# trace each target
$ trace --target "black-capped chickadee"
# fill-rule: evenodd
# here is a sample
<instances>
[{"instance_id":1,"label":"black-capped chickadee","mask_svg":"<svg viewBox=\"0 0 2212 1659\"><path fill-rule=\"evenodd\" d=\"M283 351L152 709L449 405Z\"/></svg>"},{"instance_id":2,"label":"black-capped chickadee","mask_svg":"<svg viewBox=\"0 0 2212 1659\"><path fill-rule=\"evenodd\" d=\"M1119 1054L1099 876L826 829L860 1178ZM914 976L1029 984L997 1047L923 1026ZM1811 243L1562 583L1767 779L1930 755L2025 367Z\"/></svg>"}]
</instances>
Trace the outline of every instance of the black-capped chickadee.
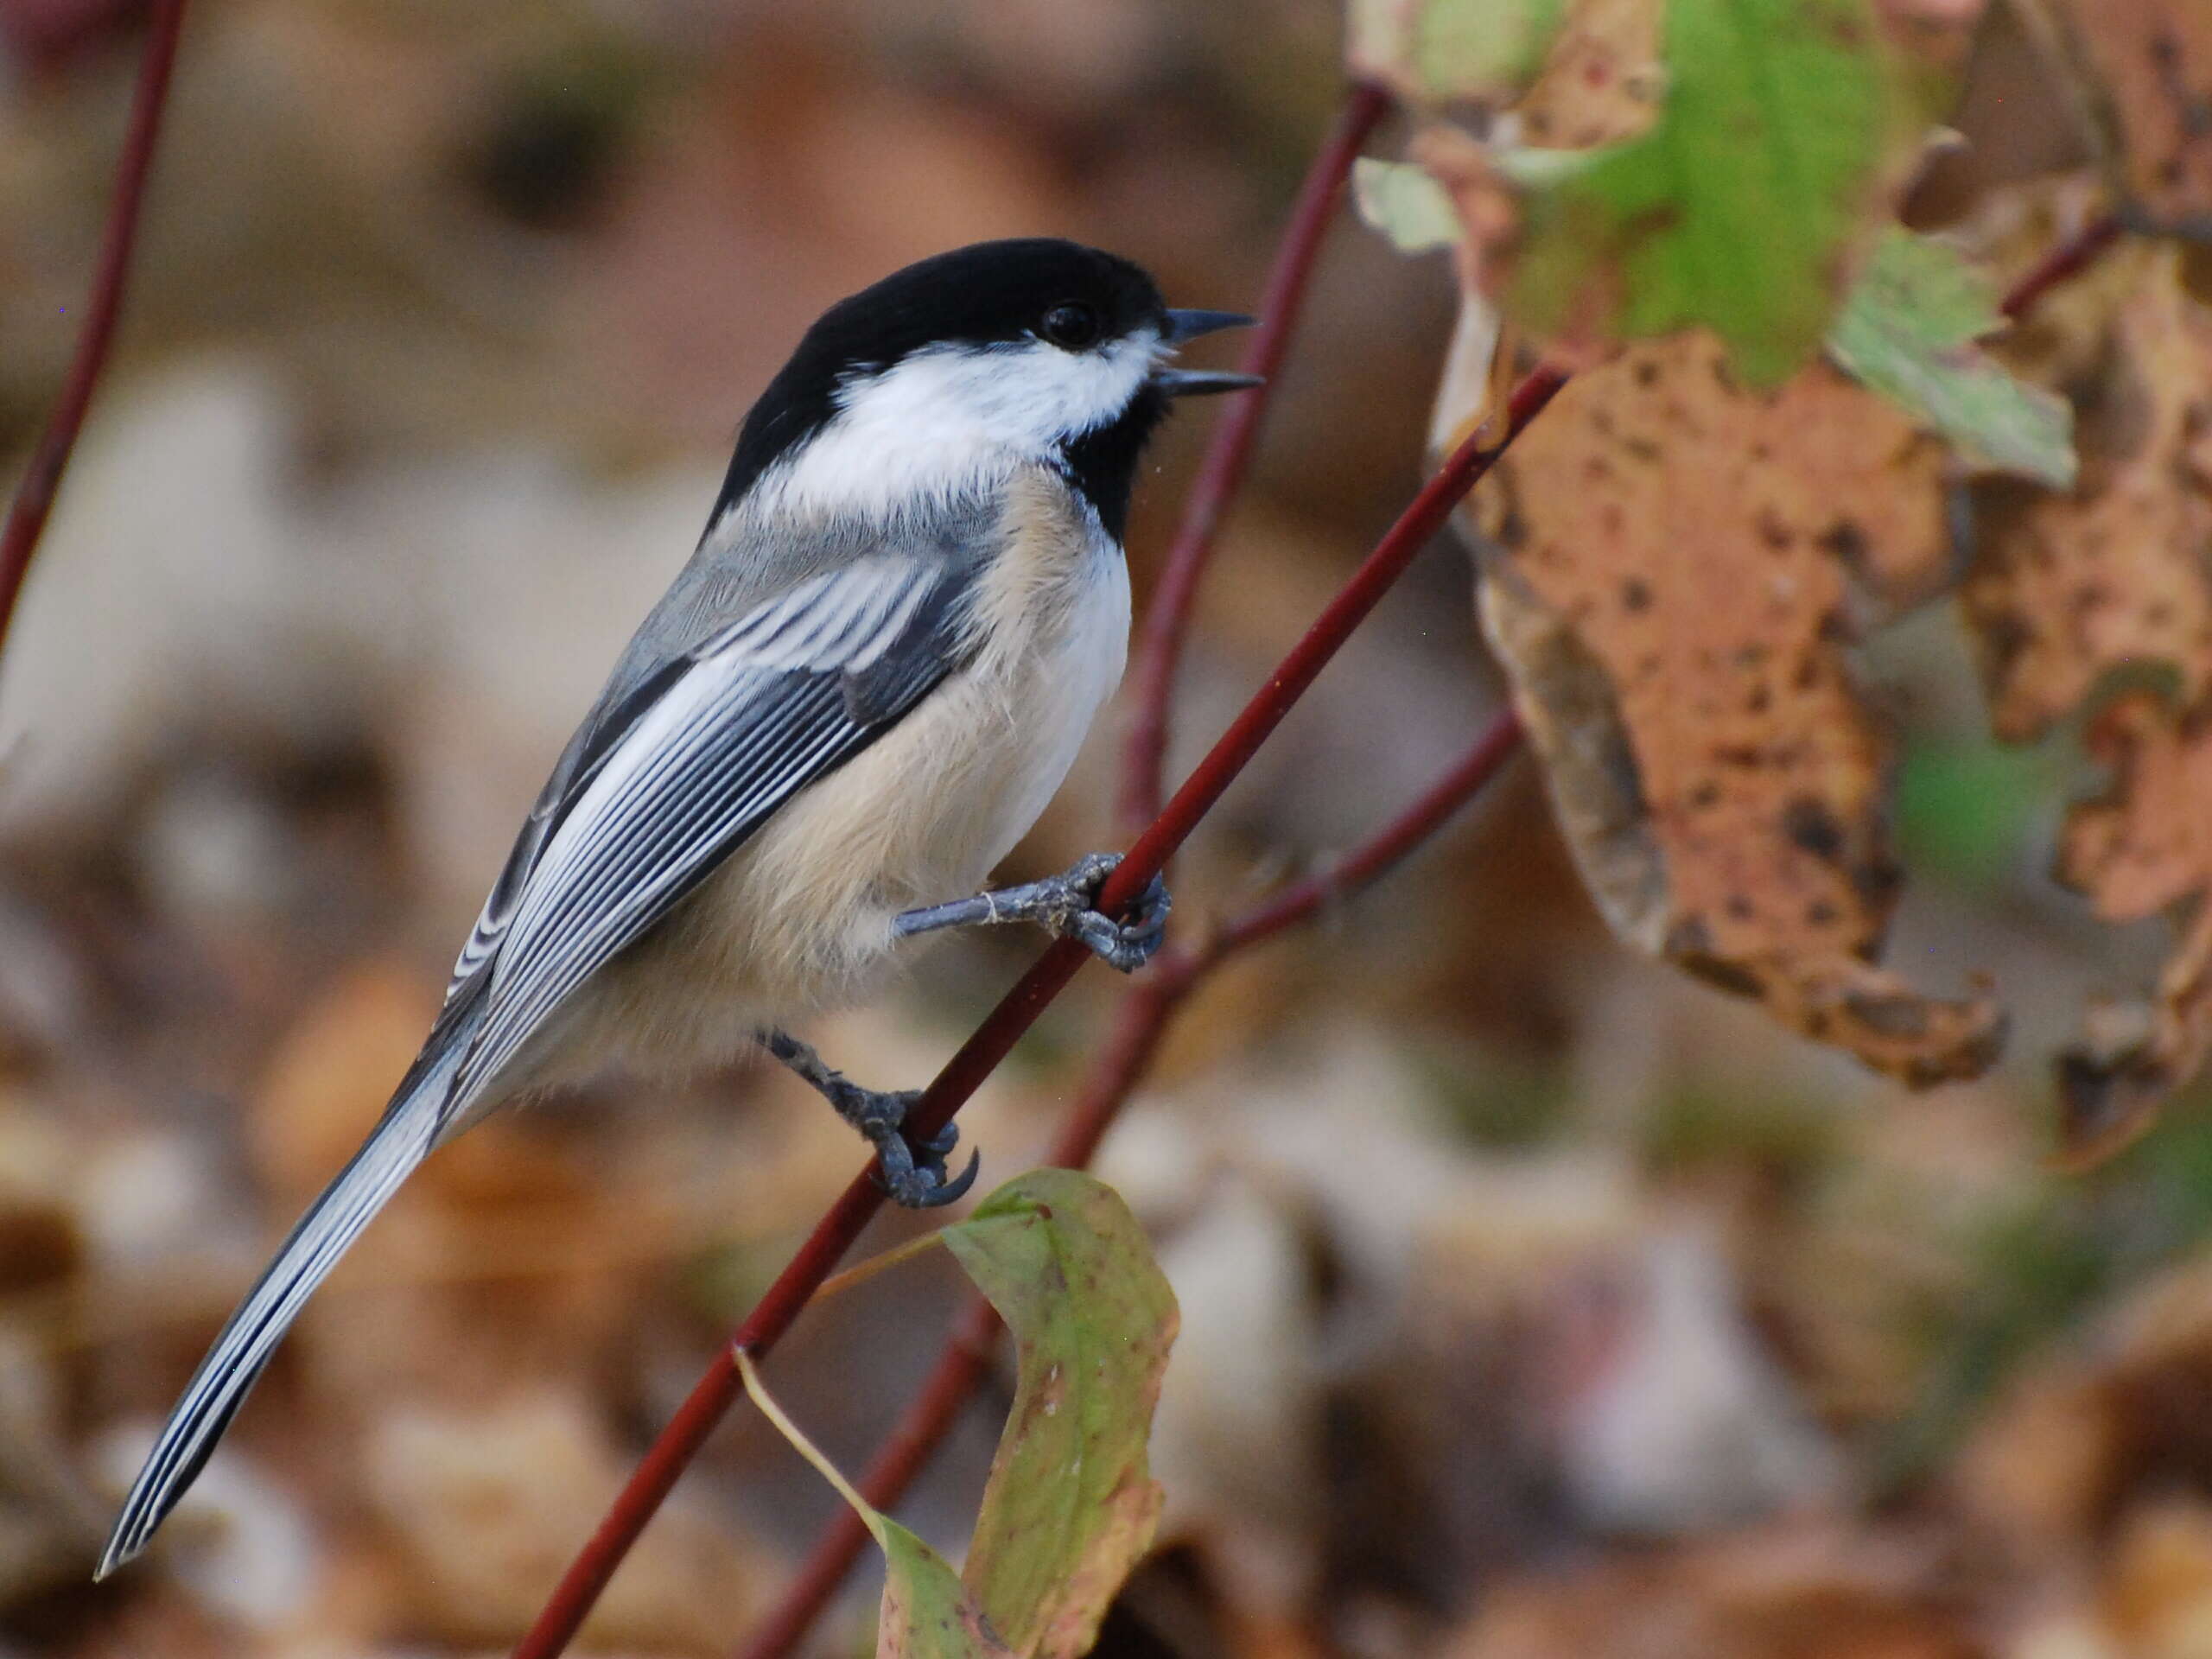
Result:
<instances>
[{"instance_id":1,"label":"black-capped chickadee","mask_svg":"<svg viewBox=\"0 0 2212 1659\"><path fill-rule=\"evenodd\" d=\"M1175 396L1253 385L1251 378L1169 366L1181 342L1249 318L1166 308L1154 280L1128 261L1060 240L1026 239L978 245L916 264L828 310L749 412L699 548L631 641L533 807L463 951L430 1036L369 1139L296 1226L192 1377L130 1493L98 1569L103 1576L138 1554L203 1465L292 1320L354 1238L429 1152L506 1102L616 1063L660 1072L724 1062L756 1038L824 1095L874 1143L890 1194L914 1207L957 1198L976 1173L946 1178L952 1132L915 1147L899 1131L912 1094L867 1090L829 1068L786 1023L862 994L904 938L961 925L1027 919L1079 939L1120 969L1137 967L1159 944L1167 900L1158 883L1126 923L1099 913L1090 902L1115 860L1094 855L1061 877L965 899L1045 809L1123 669L1131 604L1121 538L1139 454Z\"/></svg>"}]
</instances>

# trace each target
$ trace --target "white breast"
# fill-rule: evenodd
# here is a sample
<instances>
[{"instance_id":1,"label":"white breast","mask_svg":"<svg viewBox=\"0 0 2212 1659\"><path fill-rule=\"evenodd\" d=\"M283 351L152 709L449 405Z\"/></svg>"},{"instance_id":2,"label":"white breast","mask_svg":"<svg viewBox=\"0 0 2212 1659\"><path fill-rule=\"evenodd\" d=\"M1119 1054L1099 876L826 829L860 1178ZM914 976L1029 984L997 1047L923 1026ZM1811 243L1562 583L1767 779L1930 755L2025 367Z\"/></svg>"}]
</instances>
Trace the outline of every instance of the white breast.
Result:
<instances>
[{"instance_id":1,"label":"white breast","mask_svg":"<svg viewBox=\"0 0 2212 1659\"><path fill-rule=\"evenodd\" d=\"M1056 549L1037 563L1062 567L1020 575L1008 565L1007 593L984 595L1001 607L995 637L1008 642L998 662L979 662L977 677L997 683L1002 699L1002 729L1008 751L1003 794L976 833L971 866L953 874L954 896L976 887L1034 824L1067 776L1099 710L1114 694L1124 671L1131 618L1130 582L1122 550L1093 523L1081 525L1079 545Z\"/></svg>"}]
</instances>

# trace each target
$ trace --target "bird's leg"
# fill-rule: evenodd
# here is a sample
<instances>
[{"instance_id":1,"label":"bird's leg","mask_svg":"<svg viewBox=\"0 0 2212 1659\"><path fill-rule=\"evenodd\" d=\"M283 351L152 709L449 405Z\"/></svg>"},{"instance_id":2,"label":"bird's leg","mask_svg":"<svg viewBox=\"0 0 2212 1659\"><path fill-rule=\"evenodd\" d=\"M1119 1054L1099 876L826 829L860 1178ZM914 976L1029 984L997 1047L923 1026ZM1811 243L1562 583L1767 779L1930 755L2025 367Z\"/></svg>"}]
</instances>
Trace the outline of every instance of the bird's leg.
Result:
<instances>
[{"instance_id":1,"label":"bird's leg","mask_svg":"<svg viewBox=\"0 0 2212 1659\"><path fill-rule=\"evenodd\" d=\"M893 924L899 935L906 936L951 927L1022 921L1033 923L1057 935L1077 939L1107 963L1122 972L1132 972L1158 951L1172 902L1162 878L1155 875L1138 900L1131 920L1120 923L1094 908L1097 891L1121 861L1120 854L1091 854L1060 875L956 901L903 912Z\"/></svg>"},{"instance_id":2,"label":"bird's leg","mask_svg":"<svg viewBox=\"0 0 2212 1659\"><path fill-rule=\"evenodd\" d=\"M963 1196L974 1183L980 1167L980 1154L972 1157L969 1166L958 1178L948 1179L945 1159L957 1141L957 1128L949 1124L926 1142L912 1143L902 1133L903 1120L922 1095L920 1090L877 1091L861 1086L828 1065L813 1046L774 1028L760 1033L760 1040L772 1054L823 1095L876 1149L883 1186L898 1204L919 1210L950 1204Z\"/></svg>"}]
</instances>

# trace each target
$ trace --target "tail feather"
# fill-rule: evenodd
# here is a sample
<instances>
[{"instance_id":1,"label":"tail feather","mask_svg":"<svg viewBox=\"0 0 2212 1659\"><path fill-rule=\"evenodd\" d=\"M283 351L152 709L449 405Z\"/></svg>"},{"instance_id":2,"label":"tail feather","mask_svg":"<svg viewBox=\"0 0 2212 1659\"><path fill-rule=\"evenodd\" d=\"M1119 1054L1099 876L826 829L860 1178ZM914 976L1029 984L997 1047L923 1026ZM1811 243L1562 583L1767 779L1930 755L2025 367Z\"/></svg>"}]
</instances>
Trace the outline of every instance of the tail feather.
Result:
<instances>
[{"instance_id":1,"label":"tail feather","mask_svg":"<svg viewBox=\"0 0 2212 1659\"><path fill-rule=\"evenodd\" d=\"M417 1067L359 1150L308 1210L222 1331L175 1406L124 1503L94 1576L102 1579L138 1554L198 1474L308 1299L355 1239L435 1144L454 1063Z\"/></svg>"}]
</instances>

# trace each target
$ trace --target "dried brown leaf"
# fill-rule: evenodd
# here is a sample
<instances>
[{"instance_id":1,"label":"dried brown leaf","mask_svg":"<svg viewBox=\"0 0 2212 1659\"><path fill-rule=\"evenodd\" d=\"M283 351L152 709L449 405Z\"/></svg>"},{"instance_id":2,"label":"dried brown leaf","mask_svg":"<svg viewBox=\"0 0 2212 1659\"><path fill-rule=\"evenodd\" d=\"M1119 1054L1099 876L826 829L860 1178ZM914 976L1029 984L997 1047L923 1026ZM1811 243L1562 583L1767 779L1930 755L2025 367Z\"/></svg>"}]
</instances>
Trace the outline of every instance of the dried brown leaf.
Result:
<instances>
[{"instance_id":1,"label":"dried brown leaf","mask_svg":"<svg viewBox=\"0 0 2212 1659\"><path fill-rule=\"evenodd\" d=\"M2205 1377L2212 1373L2212 1264L2198 1254L2159 1271L2031 1358L1973 1427L1948 1483L1963 1513L1984 1536L2004 1539L2004 1550L2016 1560L2078 1562L2102 1552L2115 1589L2133 1575L2128 1533L2164 1511L2178 1490L2171 1473L2200 1458ZM2105 1651L2180 1653L2186 1648L2140 1645L2131 1639Z\"/></svg>"},{"instance_id":2,"label":"dried brown leaf","mask_svg":"<svg viewBox=\"0 0 2212 1659\"><path fill-rule=\"evenodd\" d=\"M1998 481L1984 486L1978 499L1976 562L1961 593L1967 617L1976 631L1995 730L2007 740L2031 739L2074 711L2104 676L2120 667L2161 664L2176 674L2183 702L2194 705L2212 686L2212 582L2203 554L2212 544L2212 315L2187 296L2178 280L2179 255L2169 250L2149 253L2106 319L2094 382L2075 389L2081 480L2063 495Z\"/></svg>"},{"instance_id":3,"label":"dried brown leaf","mask_svg":"<svg viewBox=\"0 0 2212 1659\"><path fill-rule=\"evenodd\" d=\"M1994 1058L2003 1020L1986 1000L1934 1001L1872 966L1899 881L1881 831L1885 741L1851 684L1842 651L1858 630L1853 609L1877 615L1912 604L1942 586L1949 565L1938 448L1891 405L1820 364L1767 394L1736 384L1718 340L1700 333L1643 345L1568 385L1478 495L1473 512L1497 547L1481 584L1484 625L1514 678L1516 701L1542 758L1562 825L1601 908L1618 935L1727 989L1761 1000L1784 1023L1917 1084L1979 1073Z\"/></svg>"},{"instance_id":4,"label":"dried brown leaf","mask_svg":"<svg viewBox=\"0 0 2212 1659\"><path fill-rule=\"evenodd\" d=\"M2077 806L2069 817L2060 854L2061 878L2088 896L2101 919L2135 921L2187 905L2194 911L2146 1005L2115 1004L2093 1010L2082 1040L2060 1058L2063 1151L2076 1162L2101 1158L2144 1132L2164 1094L2195 1075L2212 1052L2212 906L2204 901L2212 880L2212 722L2178 719L2162 698L2133 692L2101 712L2088 736L2092 753L2113 769L2113 785L2103 798Z\"/></svg>"},{"instance_id":5,"label":"dried brown leaf","mask_svg":"<svg viewBox=\"0 0 2212 1659\"><path fill-rule=\"evenodd\" d=\"M2145 1131L2163 1096L2194 1075L2212 1053L2212 915L2202 897L2212 876L2212 748L2205 729L2212 675L2212 315L2188 292L2185 253L2172 247L2137 246L2063 310L2063 326L2028 334L2018 348L2074 397L2082 470L2075 489L2062 495L1994 481L1977 492L1976 561L1961 592L1965 615L1975 632L1995 731L2012 741L2036 738L2120 681L2153 679L2158 690L2128 690L2103 711L2089 733L2090 748L2115 771L2112 791L2070 815L2059 873L2115 923L2180 912L2184 929L2148 999L2092 1007L2081 1039L2058 1058L2062 1154L2078 1165L2103 1156Z\"/></svg>"}]
</instances>

